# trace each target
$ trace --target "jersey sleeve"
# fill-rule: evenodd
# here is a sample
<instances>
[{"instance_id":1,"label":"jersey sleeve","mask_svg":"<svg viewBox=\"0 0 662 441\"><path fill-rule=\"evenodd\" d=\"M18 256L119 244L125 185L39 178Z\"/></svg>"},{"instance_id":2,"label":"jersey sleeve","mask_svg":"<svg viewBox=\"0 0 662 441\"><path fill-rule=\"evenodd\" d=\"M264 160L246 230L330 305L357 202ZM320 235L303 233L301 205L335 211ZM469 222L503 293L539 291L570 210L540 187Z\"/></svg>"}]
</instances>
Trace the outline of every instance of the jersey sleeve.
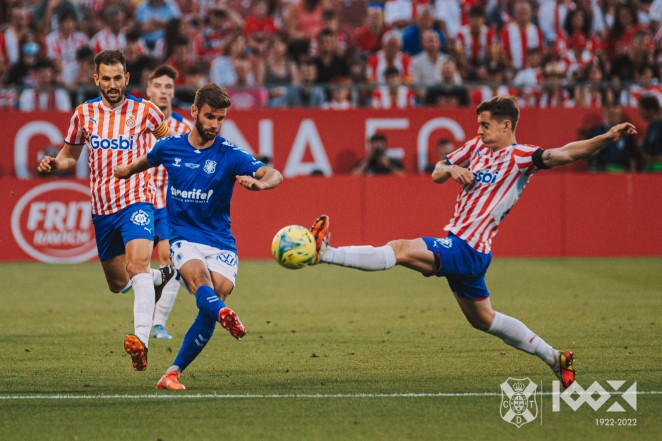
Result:
<instances>
[{"instance_id":1,"label":"jersey sleeve","mask_svg":"<svg viewBox=\"0 0 662 441\"><path fill-rule=\"evenodd\" d=\"M81 145L85 143L85 135L81 127L80 120L80 115L78 107L71 117L69 127L65 136L64 142L71 145Z\"/></svg>"},{"instance_id":2,"label":"jersey sleeve","mask_svg":"<svg viewBox=\"0 0 662 441\"><path fill-rule=\"evenodd\" d=\"M166 139L162 139L157 141L152 149L147 153L146 158L148 162L151 166L157 166L163 163L163 149L162 147L166 141Z\"/></svg>"},{"instance_id":3,"label":"jersey sleeve","mask_svg":"<svg viewBox=\"0 0 662 441\"><path fill-rule=\"evenodd\" d=\"M533 155L537 150L541 150L539 146L525 145L517 145L513 152L515 162L520 172L527 175L532 173L537 169L533 161Z\"/></svg>"},{"instance_id":4,"label":"jersey sleeve","mask_svg":"<svg viewBox=\"0 0 662 441\"><path fill-rule=\"evenodd\" d=\"M163 123L165 119L163 114L159 108L150 101L145 101L147 109L146 123L147 131L153 132Z\"/></svg>"},{"instance_id":5,"label":"jersey sleeve","mask_svg":"<svg viewBox=\"0 0 662 441\"><path fill-rule=\"evenodd\" d=\"M461 147L448 154L446 158L450 165L457 165L461 167L466 167L470 162L471 156L473 152L479 143L480 139L481 138L477 137L466 143Z\"/></svg>"},{"instance_id":6,"label":"jersey sleeve","mask_svg":"<svg viewBox=\"0 0 662 441\"><path fill-rule=\"evenodd\" d=\"M235 165L235 175L247 175L254 176L256 171L261 167L267 165L261 161L256 159L249 153L238 147L232 146Z\"/></svg>"}]
</instances>

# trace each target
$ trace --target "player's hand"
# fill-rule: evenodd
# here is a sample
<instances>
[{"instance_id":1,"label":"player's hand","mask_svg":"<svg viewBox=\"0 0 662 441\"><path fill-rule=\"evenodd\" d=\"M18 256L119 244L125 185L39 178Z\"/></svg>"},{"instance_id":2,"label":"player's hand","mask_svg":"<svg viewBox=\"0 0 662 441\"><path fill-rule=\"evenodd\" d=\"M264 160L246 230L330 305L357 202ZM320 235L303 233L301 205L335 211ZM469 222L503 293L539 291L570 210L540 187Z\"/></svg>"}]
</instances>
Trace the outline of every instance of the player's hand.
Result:
<instances>
[{"instance_id":1,"label":"player's hand","mask_svg":"<svg viewBox=\"0 0 662 441\"><path fill-rule=\"evenodd\" d=\"M263 189L263 183L256 179L251 176L245 175L240 176L236 176L236 180L240 185L249 190L254 191L259 191Z\"/></svg>"},{"instance_id":2,"label":"player's hand","mask_svg":"<svg viewBox=\"0 0 662 441\"><path fill-rule=\"evenodd\" d=\"M608 135L613 142L620 140L623 136L630 135L635 135L637 132L636 127L632 124L627 122L614 126L609 130Z\"/></svg>"},{"instance_id":3,"label":"player's hand","mask_svg":"<svg viewBox=\"0 0 662 441\"><path fill-rule=\"evenodd\" d=\"M130 177L131 175L128 165L120 165L115 168L113 173L116 179L126 179Z\"/></svg>"},{"instance_id":4,"label":"player's hand","mask_svg":"<svg viewBox=\"0 0 662 441\"><path fill-rule=\"evenodd\" d=\"M56 171L59 167L59 163L57 159L53 157L49 156L44 156L43 158L37 167L37 171L40 173L52 173Z\"/></svg>"},{"instance_id":5,"label":"player's hand","mask_svg":"<svg viewBox=\"0 0 662 441\"><path fill-rule=\"evenodd\" d=\"M474 181L474 174L469 170L465 168L454 165L450 167L450 175L453 180L458 183L464 186L470 184Z\"/></svg>"}]
</instances>

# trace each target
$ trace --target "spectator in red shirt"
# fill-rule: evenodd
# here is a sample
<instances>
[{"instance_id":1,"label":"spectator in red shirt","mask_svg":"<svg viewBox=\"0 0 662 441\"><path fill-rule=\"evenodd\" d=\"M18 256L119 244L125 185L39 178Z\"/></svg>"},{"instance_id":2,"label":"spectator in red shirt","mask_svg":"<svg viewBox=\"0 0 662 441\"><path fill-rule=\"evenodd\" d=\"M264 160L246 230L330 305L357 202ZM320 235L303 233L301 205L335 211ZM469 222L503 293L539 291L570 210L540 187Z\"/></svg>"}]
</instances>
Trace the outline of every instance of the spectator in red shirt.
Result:
<instances>
[{"instance_id":1,"label":"spectator in red shirt","mask_svg":"<svg viewBox=\"0 0 662 441\"><path fill-rule=\"evenodd\" d=\"M269 6L267 0L254 0L252 8L252 15L247 17L243 29L243 33L247 40L248 47L256 54L263 54L268 46L272 37L277 31L273 16L268 16L268 10Z\"/></svg>"},{"instance_id":2,"label":"spectator in red shirt","mask_svg":"<svg viewBox=\"0 0 662 441\"><path fill-rule=\"evenodd\" d=\"M385 24L383 10L379 4L372 4L368 7L364 26L356 28L351 37L351 46L361 52L366 58L368 54L378 51L381 47L381 42L383 34L389 29Z\"/></svg>"}]
</instances>

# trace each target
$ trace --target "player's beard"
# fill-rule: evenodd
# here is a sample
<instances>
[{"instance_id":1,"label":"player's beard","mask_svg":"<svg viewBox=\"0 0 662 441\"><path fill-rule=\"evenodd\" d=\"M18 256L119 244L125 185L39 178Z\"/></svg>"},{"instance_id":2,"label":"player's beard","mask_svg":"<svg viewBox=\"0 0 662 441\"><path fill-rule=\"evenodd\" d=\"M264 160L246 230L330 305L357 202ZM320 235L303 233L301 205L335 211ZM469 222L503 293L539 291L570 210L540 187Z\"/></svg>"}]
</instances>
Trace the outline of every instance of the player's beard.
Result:
<instances>
[{"instance_id":1,"label":"player's beard","mask_svg":"<svg viewBox=\"0 0 662 441\"><path fill-rule=\"evenodd\" d=\"M201 123L199 121L197 117L195 120L195 126L201 138L206 142L213 140L217 135L217 132L213 129L209 129L205 130Z\"/></svg>"},{"instance_id":2,"label":"player's beard","mask_svg":"<svg viewBox=\"0 0 662 441\"><path fill-rule=\"evenodd\" d=\"M104 91L101 88L100 91L102 95L109 104L113 105L118 103L121 102L125 95L125 89L117 88L112 88ZM109 95L110 92L117 92L117 97L111 99Z\"/></svg>"}]
</instances>

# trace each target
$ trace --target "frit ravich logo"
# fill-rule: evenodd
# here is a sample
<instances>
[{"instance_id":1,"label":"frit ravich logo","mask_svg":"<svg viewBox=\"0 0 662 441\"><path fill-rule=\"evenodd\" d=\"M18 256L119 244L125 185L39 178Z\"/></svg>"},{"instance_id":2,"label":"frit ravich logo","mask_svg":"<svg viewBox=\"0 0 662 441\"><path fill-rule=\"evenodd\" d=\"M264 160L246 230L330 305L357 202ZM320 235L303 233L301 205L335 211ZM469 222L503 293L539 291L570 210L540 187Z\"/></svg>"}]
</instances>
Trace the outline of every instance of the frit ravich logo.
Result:
<instances>
[{"instance_id":1,"label":"frit ravich logo","mask_svg":"<svg viewBox=\"0 0 662 441\"><path fill-rule=\"evenodd\" d=\"M519 428L523 425L536 419L538 415L538 405L536 396L537 384L532 382L529 378L517 379L513 378L509 378L501 384L502 398L500 410L501 416L505 421L514 424Z\"/></svg>"},{"instance_id":2,"label":"frit ravich logo","mask_svg":"<svg viewBox=\"0 0 662 441\"><path fill-rule=\"evenodd\" d=\"M11 219L11 229L15 241L26 254L39 261L51 263L74 263L87 261L96 256L96 247L91 217L90 191L88 187L78 183L57 181L36 186L22 195L13 209Z\"/></svg>"}]
</instances>

